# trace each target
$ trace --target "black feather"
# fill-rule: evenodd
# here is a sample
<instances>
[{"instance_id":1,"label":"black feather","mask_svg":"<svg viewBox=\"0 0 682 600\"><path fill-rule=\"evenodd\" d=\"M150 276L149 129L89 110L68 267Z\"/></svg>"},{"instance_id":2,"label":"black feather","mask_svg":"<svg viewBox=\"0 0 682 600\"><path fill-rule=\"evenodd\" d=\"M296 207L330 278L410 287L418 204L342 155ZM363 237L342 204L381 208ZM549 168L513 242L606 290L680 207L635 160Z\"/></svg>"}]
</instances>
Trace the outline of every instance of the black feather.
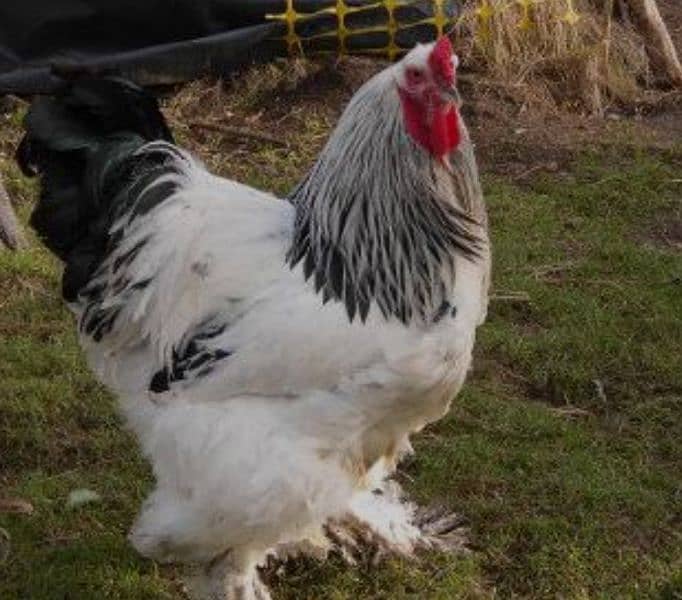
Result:
<instances>
[{"instance_id":1,"label":"black feather","mask_svg":"<svg viewBox=\"0 0 682 600\"><path fill-rule=\"evenodd\" d=\"M123 266L130 264L134 259L142 248L145 246L149 239L143 239L135 244L132 248L128 250L124 253L120 255L114 260L112 270L112 274L116 274L119 269Z\"/></svg>"},{"instance_id":2,"label":"black feather","mask_svg":"<svg viewBox=\"0 0 682 600\"><path fill-rule=\"evenodd\" d=\"M343 299L344 273L344 262L340 254L337 249L331 247L328 252L329 256L329 266L327 270L329 275L329 284L334 297L338 299Z\"/></svg>"},{"instance_id":3,"label":"black feather","mask_svg":"<svg viewBox=\"0 0 682 600\"><path fill-rule=\"evenodd\" d=\"M188 338L173 353L171 365L159 370L152 376L149 386L150 392L161 393L169 390L172 383L184 380L203 377L211 373L217 364L233 354L233 350L220 348L211 348L206 345L208 341L220 335L225 331L228 324L224 323L219 325L209 321L200 324L188 334Z\"/></svg>"},{"instance_id":4,"label":"black feather","mask_svg":"<svg viewBox=\"0 0 682 600\"><path fill-rule=\"evenodd\" d=\"M308 280L312 274L314 270L314 259L311 253L305 255L304 265L303 263L303 269L305 280Z\"/></svg>"},{"instance_id":5,"label":"black feather","mask_svg":"<svg viewBox=\"0 0 682 600\"><path fill-rule=\"evenodd\" d=\"M314 281L315 289L316 293L320 291L324 285L326 281L324 272L318 269L319 270L315 270L315 276Z\"/></svg>"},{"instance_id":6,"label":"black feather","mask_svg":"<svg viewBox=\"0 0 682 600\"><path fill-rule=\"evenodd\" d=\"M451 308L451 304L445 299L434 315L432 321L434 324L439 322L448 312Z\"/></svg>"},{"instance_id":7,"label":"black feather","mask_svg":"<svg viewBox=\"0 0 682 600\"><path fill-rule=\"evenodd\" d=\"M346 309L350 322L352 322L355 316L357 308L356 295L355 291L352 286L350 282L350 277L346 277L346 285L344 297L344 301Z\"/></svg>"},{"instance_id":8,"label":"black feather","mask_svg":"<svg viewBox=\"0 0 682 600\"><path fill-rule=\"evenodd\" d=\"M169 386L171 378L169 370L165 368L158 371L153 375L149 386L149 390L155 393L161 393L169 390Z\"/></svg>"},{"instance_id":9,"label":"black feather","mask_svg":"<svg viewBox=\"0 0 682 600\"><path fill-rule=\"evenodd\" d=\"M367 317L370 309L370 303L369 299L365 298L358 298L358 309L360 317L362 323L366 322Z\"/></svg>"},{"instance_id":10,"label":"black feather","mask_svg":"<svg viewBox=\"0 0 682 600\"><path fill-rule=\"evenodd\" d=\"M86 78L64 82L59 92L53 97L40 97L33 102L24 120L25 134L17 150L16 159L24 174L42 176L40 197L31 217L31 224L47 247L65 262L62 286L64 297L70 301L75 300L104 258L120 240L120 234L115 237L109 233L111 226L124 208L129 208L138 198L131 198L130 186L149 173L159 174L159 167L168 158L133 156L144 143L156 140L174 141L154 97L130 82L111 78ZM147 197L137 210L144 212L167 196L170 190L166 186ZM102 322L99 331L105 333L110 323Z\"/></svg>"}]
</instances>

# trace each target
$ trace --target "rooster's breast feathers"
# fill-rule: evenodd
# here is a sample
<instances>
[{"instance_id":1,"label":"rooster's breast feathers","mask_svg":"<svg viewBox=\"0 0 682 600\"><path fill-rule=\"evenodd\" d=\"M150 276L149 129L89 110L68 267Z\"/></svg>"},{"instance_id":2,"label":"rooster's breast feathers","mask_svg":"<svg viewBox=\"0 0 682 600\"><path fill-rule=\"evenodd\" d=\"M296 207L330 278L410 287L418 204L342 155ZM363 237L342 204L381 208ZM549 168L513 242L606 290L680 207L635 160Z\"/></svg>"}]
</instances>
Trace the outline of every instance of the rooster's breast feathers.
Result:
<instances>
[{"instance_id":1,"label":"rooster's breast feathers","mask_svg":"<svg viewBox=\"0 0 682 600\"><path fill-rule=\"evenodd\" d=\"M113 235L121 240L106 257L74 304L79 315L81 334L94 368L107 384L122 391L189 396L206 401L248 394L287 396L337 385L339 370L350 375L371 372L393 355L392 364L410 364L410 357L419 357L418 365L433 360L431 371L450 350L444 332L453 332L455 310L435 313L430 336L424 336L424 325L407 327L397 320L388 321L375 309L364 322L357 319L350 322L343 304L336 302L324 303L311 282L306 282L300 266L290 269L285 257L292 236L294 206L244 185L210 175L190 157L169 146L174 168L150 185L112 227ZM135 206L158 186L166 186L170 194L145 214L135 215ZM384 370L376 379L401 376ZM157 143L154 152L164 151Z\"/></svg>"}]
</instances>

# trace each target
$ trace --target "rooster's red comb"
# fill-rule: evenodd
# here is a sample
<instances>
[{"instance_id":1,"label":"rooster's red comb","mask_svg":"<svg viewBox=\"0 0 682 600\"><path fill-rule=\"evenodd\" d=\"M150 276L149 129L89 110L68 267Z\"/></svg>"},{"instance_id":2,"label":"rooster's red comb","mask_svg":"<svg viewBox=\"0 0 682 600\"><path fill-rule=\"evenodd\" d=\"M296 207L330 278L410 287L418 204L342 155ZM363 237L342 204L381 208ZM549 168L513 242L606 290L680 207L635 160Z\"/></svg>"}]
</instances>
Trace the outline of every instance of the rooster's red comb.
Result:
<instances>
[{"instance_id":1,"label":"rooster's red comb","mask_svg":"<svg viewBox=\"0 0 682 600\"><path fill-rule=\"evenodd\" d=\"M446 85L453 85L455 80L455 69L452 58L453 50L450 40L446 35L439 38L429 56L428 60L429 66L437 79Z\"/></svg>"}]
</instances>

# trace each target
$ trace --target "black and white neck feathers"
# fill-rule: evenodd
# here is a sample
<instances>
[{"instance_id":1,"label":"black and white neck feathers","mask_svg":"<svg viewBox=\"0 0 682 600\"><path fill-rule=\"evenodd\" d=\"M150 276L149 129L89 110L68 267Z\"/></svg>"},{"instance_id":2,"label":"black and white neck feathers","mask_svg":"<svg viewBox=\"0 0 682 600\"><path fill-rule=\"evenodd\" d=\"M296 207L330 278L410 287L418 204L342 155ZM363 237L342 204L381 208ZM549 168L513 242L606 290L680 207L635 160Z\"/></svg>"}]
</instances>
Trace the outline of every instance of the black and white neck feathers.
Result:
<instances>
[{"instance_id":1,"label":"black and white neck feathers","mask_svg":"<svg viewBox=\"0 0 682 600\"><path fill-rule=\"evenodd\" d=\"M468 134L450 158L450 169L436 161L425 151L417 147L405 131L393 72L389 69L377 75L360 89L344 112L336 129L310 172L288 198L296 207L295 232L286 258L292 268L300 262L306 279L313 278L315 287L325 302L331 299L343 302L351 321L357 316L364 321L374 303L385 318L396 318L406 324L413 322L429 323L453 290L455 277L455 257L459 255L475 261L485 243L487 226L475 159Z\"/></svg>"}]
</instances>

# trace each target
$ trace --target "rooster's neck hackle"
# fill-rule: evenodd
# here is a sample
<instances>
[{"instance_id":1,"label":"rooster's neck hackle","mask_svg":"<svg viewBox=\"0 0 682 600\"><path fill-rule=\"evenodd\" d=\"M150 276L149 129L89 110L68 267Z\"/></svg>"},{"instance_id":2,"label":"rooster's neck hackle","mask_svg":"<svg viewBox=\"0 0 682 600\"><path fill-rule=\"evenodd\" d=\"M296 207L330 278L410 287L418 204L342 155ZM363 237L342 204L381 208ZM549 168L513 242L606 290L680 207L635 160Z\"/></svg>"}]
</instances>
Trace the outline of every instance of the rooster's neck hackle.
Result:
<instances>
[{"instance_id":1,"label":"rooster's neck hackle","mask_svg":"<svg viewBox=\"0 0 682 600\"><path fill-rule=\"evenodd\" d=\"M388 69L367 82L353 98L315 165L289 197L297 212L292 242L286 258L292 267L301 262L306 279L311 278L325 301L332 299L344 302L351 321L357 315L364 321L373 303L387 319L394 316L405 323L430 321L452 291L455 277L455 258L457 254L476 261L486 241L486 220L473 151L465 130L457 151L449 157L449 166L439 163L415 144L405 130L393 71Z\"/></svg>"}]
</instances>

